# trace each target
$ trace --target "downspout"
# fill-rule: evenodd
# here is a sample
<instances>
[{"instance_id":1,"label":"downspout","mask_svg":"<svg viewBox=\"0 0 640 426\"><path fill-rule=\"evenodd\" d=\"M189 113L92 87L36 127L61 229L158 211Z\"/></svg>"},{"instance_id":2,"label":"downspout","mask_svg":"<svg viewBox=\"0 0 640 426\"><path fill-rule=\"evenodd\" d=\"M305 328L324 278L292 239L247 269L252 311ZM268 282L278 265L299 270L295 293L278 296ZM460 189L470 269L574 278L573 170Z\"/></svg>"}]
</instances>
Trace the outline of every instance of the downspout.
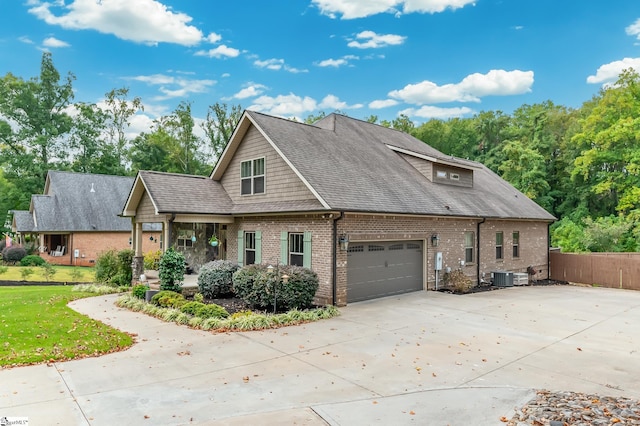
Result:
<instances>
[{"instance_id":1,"label":"downspout","mask_svg":"<svg viewBox=\"0 0 640 426\"><path fill-rule=\"evenodd\" d=\"M549 280L551 279L550 274L551 270L550 269L550 255L551 241L550 230L551 222L549 222L547 226L548 245L547 248L547 279Z\"/></svg>"},{"instance_id":2,"label":"downspout","mask_svg":"<svg viewBox=\"0 0 640 426\"><path fill-rule=\"evenodd\" d=\"M332 237L333 245L332 256L333 260L332 271L332 305L336 307L337 299L337 255L338 245L337 226L337 222L344 217L344 213L345 212L341 211L339 216L333 220L333 233Z\"/></svg>"},{"instance_id":3,"label":"downspout","mask_svg":"<svg viewBox=\"0 0 640 426\"><path fill-rule=\"evenodd\" d=\"M478 222L477 225L476 240L477 238L477 263L476 261L477 267L477 283L478 287L481 283L480 260L480 225L486 221L486 218L482 218L482 221Z\"/></svg>"}]
</instances>

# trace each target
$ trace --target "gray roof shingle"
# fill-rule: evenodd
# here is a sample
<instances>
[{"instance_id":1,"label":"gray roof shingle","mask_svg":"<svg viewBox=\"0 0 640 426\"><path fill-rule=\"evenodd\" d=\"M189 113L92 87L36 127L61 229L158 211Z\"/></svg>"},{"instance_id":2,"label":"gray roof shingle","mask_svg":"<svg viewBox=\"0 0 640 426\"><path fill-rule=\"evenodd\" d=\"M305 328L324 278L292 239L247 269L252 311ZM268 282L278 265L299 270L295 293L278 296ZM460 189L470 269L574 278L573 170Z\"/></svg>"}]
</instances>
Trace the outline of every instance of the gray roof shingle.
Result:
<instances>
[{"instance_id":1,"label":"gray roof shingle","mask_svg":"<svg viewBox=\"0 0 640 426\"><path fill-rule=\"evenodd\" d=\"M27 211L17 210L12 211L15 230L22 233L34 232L35 226L31 212Z\"/></svg>"},{"instance_id":2,"label":"gray roof shingle","mask_svg":"<svg viewBox=\"0 0 640 426\"><path fill-rule=\"evenodd\" d=\"M312 126L251 111L246 112L330 207L336 210L448 216L458 216L521 219L532 219L552 221L554 217L483 165L479 163L447 156L408 134L363 121L336 114L332 114ZM429 180L388 146L393 146L469 168L473 168L474 178L474 188L468 188L435 183Z\"/></svg>"}]
</instances>

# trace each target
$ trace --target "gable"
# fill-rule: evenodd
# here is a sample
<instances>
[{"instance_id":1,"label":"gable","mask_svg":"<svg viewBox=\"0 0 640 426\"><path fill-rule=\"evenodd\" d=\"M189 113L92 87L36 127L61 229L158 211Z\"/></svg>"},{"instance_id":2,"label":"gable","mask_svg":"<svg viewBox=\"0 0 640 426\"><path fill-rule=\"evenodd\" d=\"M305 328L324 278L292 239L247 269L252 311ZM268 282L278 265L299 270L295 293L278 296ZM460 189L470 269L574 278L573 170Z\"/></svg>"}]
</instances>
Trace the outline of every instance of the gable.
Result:
<instances>
[{"instance_id":1,"label":"gable","mask_svg":"<svg viewBox=\"0 0 640 426\"><path fill-rule=\"evenodd\" d=\"M317 202L317 198L296 174L282 157L271 145L262 133L252 123L249 127L234 151L220 180L222 185L234 204L240 206L252 204L261 203L294 202L306 201ZM257 159L264 159L264 193L241 195L241 167L243 162L251 161ZM322 208L321 204L317 203L318 208Z\"/></svg>"}]
</instances>

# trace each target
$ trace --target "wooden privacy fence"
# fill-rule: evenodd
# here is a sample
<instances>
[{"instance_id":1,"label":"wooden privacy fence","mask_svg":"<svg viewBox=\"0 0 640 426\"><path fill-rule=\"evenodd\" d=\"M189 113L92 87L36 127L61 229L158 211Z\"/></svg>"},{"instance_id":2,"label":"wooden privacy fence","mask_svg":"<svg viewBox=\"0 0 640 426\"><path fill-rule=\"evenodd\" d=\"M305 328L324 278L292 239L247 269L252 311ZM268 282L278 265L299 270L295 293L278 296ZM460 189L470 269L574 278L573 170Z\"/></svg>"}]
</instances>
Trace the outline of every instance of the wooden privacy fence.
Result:
<instances>
[{"instance_id":1,"label":"wooden privacy fence","mask_svg":"<svg viewBox=\"0 0 640 426\"><path fill-rule=\"evenodd\" d=\"M558 251L550 251L550 279L614 288L640 290L640 253L587 253L583 254L569 253L562 253Z\"/></svg>"}]
</instances>

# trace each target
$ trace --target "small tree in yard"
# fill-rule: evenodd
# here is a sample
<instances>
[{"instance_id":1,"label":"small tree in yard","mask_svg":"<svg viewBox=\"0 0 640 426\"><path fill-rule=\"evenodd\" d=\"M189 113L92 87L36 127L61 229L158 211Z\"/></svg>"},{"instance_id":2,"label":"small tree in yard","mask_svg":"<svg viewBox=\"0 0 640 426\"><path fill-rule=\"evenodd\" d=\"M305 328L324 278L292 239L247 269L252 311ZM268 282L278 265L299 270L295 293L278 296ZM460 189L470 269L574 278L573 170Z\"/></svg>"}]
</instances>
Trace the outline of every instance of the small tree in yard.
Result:
<instances>
[{"instance_id":1,"label":"small tree in yard","mask_svg":"<svg viewBox=\"0 0 640 426\"><path fill-rule=\"evenodd\" d=\"M183 255L172 248L169 248L161 258L159 266L159 272L160 286L161 290L167 290L180 292L185 270L185 259Z\"/></svg>"},{"instance_id":2,"label":"small tree in yard","mask_svg":"<svg viewBox=\"0 0 640 426\"><path fill-rule=\"evenodd\" d=\"M50 280L55 274L57 272L53 265L52 265L48 263L44 263L44 264L40 266L42 273L42 274L45 278L48 283Z\"/></svg>"}]
</instances>

